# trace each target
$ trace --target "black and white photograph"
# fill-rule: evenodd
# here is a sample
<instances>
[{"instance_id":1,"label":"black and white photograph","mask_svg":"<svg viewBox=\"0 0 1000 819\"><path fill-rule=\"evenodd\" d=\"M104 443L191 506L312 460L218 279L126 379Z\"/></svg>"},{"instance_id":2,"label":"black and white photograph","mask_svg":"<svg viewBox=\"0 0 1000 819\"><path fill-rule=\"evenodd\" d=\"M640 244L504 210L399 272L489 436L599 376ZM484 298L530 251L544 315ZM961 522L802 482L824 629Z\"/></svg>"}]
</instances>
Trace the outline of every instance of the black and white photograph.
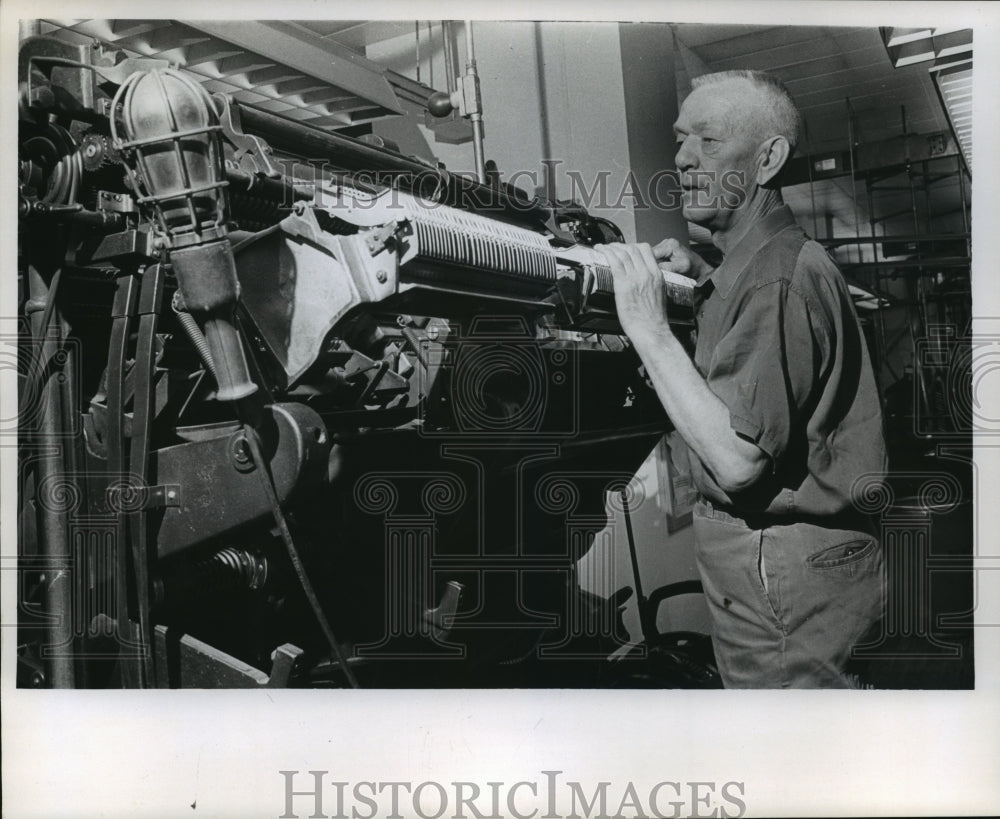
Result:
<instances>
[{"instance_id":1,"label":"black and white photograph","mask_svg":"<svg viewBox=\"0 0 1000 819\"><path fill-rule=\"evenodd\" d=\"M804 815L987 815L997 798L997 547L994 535L1000 296L995 277L997 15L966 3L522 5L425 5L7 4L2 21L4 142L0 346L5 816L606 817Z\"/></svg>"}]
</instances>

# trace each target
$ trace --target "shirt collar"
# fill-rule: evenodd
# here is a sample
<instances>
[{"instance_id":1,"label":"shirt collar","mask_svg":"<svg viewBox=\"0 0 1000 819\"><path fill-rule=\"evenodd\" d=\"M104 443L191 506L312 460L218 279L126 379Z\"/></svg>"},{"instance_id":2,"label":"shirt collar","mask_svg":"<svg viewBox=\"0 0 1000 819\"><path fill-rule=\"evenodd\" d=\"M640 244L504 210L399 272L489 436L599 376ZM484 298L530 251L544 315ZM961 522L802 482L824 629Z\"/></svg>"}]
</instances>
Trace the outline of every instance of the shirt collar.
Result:
<instances>
[{"instance_id":1,"label":"shirt collar","mask_svg":"<svg viewBox=\"0 0 1000 819\"><path fill-rule=\"evenodd\" d=\"M726 254L718 267L708 275L699 280L695 286L703 291L703 296L707 297L710 283L723 299L727 297L732 288L748 264L767 242L782 230L797 224L788 205L782 205L755 222L730 252Z\"/></svg>"}]
</instances>

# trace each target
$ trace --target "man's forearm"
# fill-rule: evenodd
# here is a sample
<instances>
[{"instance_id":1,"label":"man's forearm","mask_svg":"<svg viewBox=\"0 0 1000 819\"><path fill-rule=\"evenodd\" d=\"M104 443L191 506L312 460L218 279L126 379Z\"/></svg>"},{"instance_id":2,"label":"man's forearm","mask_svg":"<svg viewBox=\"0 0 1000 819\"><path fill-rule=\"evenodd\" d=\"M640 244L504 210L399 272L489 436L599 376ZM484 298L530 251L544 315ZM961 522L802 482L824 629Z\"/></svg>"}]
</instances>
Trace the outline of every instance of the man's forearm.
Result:
<instances>
[{"instance_id":1,"label":"man's forearm","mask_svg":"<svg viewBox=\"0 0 1000 819\"><path fill-rule=\"evenodd\" d=\"M710 389L691 361L686 351L668 326L632 334L631 339L663 406L678 432L701 461L712 473L720 487L727 493L738 492L754 483L763 472L767 464L767 457L758 447L736 434L731 425L729 408Z\"/></svg>"},{"instance_id":2,"label":"man's forearm","mask_svg":"<svg viewBox=\"0 0 1000 819\"><path fill-rule=\"evenodd\" d=\"M711 472L717 484L727 495L748 488L762 475L769 461L768 456L754 444L737 435L732 427L728 407L709 388L670 329L664 310L665 296L663 279L659 264L648 244L633 245L599 245L598 249L606 254L614 276L616 308L623 329L631 340L643 362L662 403L677 429L704 466Z\"/></svg>"}]
</instances>

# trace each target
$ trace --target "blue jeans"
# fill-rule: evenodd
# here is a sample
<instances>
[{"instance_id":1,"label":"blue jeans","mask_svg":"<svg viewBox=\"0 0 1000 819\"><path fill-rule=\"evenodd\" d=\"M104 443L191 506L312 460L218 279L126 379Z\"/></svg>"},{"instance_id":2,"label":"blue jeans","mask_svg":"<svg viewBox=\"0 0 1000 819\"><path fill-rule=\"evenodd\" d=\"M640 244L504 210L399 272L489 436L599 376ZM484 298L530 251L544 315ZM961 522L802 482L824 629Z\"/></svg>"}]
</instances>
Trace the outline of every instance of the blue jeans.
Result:
<instances>
[{"instance_id":1,"label":"blue jeans","mask_svg":"<svg viewBox=\"0 0 1000 819\"><path fill-rule=\"evenodd\" d=\"M879 621L884 603L883 557L880 543L872 533L856 528L838 529L801 521L755 526L700 499L694 509L696 556L712 621L716 659L726 688L852 688L857 684L845 670L853 646Z\"/></svg>"}]
</instances>

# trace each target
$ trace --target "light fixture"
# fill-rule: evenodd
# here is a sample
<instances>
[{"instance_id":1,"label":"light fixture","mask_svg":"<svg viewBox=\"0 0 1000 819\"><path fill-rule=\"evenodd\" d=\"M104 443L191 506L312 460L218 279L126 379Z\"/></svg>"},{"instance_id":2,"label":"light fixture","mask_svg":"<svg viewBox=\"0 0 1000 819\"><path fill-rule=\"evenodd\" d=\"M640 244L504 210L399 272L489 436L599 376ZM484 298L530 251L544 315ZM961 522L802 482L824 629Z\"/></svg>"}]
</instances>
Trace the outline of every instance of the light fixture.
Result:
<instances>
[{"instance_id":1,"label":"light fixture","mask_svg":"<svg viewBox=\"0 0 1000 819\"><path fill-rule=\"evenodd\" d=\"M972 64L971 59L966 63L954 65L938 70L932 71L935 86L962 154L966 167L971 173L972 151Z\"/></svg>"},{"instance_id":2,"label":"light fixture","mask_svg":"<svg viewBox=\"0 0 1000 819\"><path fill-rule=\"evenodd\" d=\"M972 75L973 31L967 28L907 28L887 27L880 30L888 54L895 69L927 61L939 97L960 150L967 170L971 173L972 150Z\"/></svg>"},{"instance_id":3,"label":"light fixture","mask_svg":"<svg viewBox=\"0 0 1000 819\"><path fill-rule=\"evenodd\" d=\"M115 147L121 151L139 203L152 210L160 240L169 250L171 264L187 310L195 317L205 335L212 356L220 401L234 401L247 397L258 389L251 379L239 335L234 323L234 313L240 292L227 228L228 206L220 124L212 101L203 87L172 68L135 72L124 81L114 99L112 109L121 113L110 122Z\"/></svg>"},{"instance_id":4,"label":"light fixture","mask_svg":"<svg viewBox=\"0 0 1000 819\"><path fill-rule=\"evenodd\" d=\"M972 29L936 28L906 28L890 27L881 29L882 38L894 67L899 68L909 65L930 61L937 63L937 67L941 67L945 61L950 62L961 59L971 59L972 51Z\"/></svg>"}]
</instances>

